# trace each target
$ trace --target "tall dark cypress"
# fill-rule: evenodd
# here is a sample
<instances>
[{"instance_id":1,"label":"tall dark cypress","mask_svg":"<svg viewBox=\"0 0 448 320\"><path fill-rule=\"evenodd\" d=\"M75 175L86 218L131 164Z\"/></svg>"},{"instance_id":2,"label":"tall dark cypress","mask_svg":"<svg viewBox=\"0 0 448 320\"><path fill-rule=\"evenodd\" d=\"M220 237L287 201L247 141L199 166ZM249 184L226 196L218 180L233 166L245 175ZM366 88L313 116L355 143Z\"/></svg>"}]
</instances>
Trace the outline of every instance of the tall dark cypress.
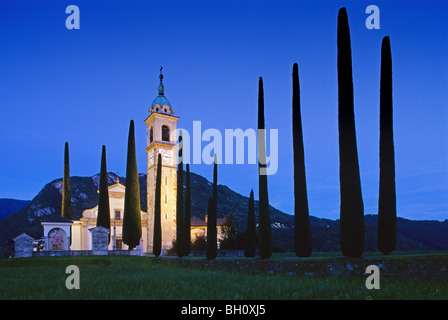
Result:
<instances>
[{"instance_id":1,"label":"tall dark cypress","mask_svg":"<svg viewBox=\"0 0 448 320\"><path fill-rule=\"evenodd\" d=\"M359 169L355 124L353 92L352 67L350 35L347 13L345 8L340 8L338 16L337 41L338 96L338 102L339 106L338 111L339 147L340 173L339 171L340 183L340 239L341 251L344 256L351 257L361 257L364 247L364 212Z\"/></svg>"},{"instance_id":2,"label":"tall dark cypress","mask_svg":"<svg viewBox=\"0 0 448 320\"><path fill-rule=\"evenodd\" d=\"M293 92L292 107L293 129L294 184L294 215L295 219L294 234L294 246L297 257L309 257L312 252L312 247L311 230L307 194L306 177L304 151L300 100L300 88L298 70L298 64L294 62L293 69Z\"/></svg>"},{"instance_id":3,"label":"tall dark cypress","mask_svg":"<svg viewBox=\"0 0 448 320\"><path fill-rule=\"evenodd\" d=\"M215 201L214 196L210 197L208 203L207 220L207 224L206 247L206 256L208 260L212 260L216 258L217 254L217 235L216 218L214 218L215 205Z\"/></svg>"},{"instance_id":4,"label":"tall dark cypress","mask_svg":"<svg viewBox=\"0 0 448 320\"><path fill-rule=\"evenodd\" d=\"M212 196L209 200L208 214L207 223L207 232L206 253L207 259L215 259L217 255L217 156L215 153L214 158L213 185L213 191Z\"/></svg>"},{"instance_id":5,"label":"tall dark cypress","mask_svg":"<svg viewBox=\"0 0 448 320\"><path fill-rule=\"evenodd\" d=\"M254 200L254 195L253 190L251 190L249 199L248 210L248 216L246 230L244 240L244 253L245 257L254 257L256 253L256 243L257 239L256 230L255 211Z\"/></svg>"},{"instance_id":6,"label":"tall dark cypress","mask_svg":"<svg viewBox=\"0 0 448 320\"><path fill-rule=\"evenodd\" d=\"M396 243L397 222L396 209L395 169L394 149L393 126L392 79L392 65L390 39L387 36L382 39L381 58L380 102L380 153L379 157L380 161L379 194L378 217L378 248L383 254L387 255L395 249Z\"/></svg>"},{"instance_id":7,"label":"tall dark cypress","mask_svg":"<svg viewBox=\"0 0 448 320\"><path fill-rule=\"evenodd\" d=\"M261 259L267 259L271 257L272 253L272 232L269 211L268 188L267 183L266 160L266 146L265 129L264 106L264 100L263 81L262 77L259 77L258 113L258 158L259 180L259 251Z\"/></svg>"},{"instance_id":8,"label":"tall dark cypress","mask_svg":"<svg viewBox=\"0 0 448 320\"><path fill-rule=\"evenodd\" d=\"M184 229L185 235L184 233L185 239L185 254L187 257L190 253L191 241L191 193L190 170L189 165L187 162L186 167L186 187L185 206Z\"/></svg>"},{"instance_id":9,"label":"tall dark cypress","mask_svg":"<svg viewBox=\"0 0 448 320\"><path fill-rule=\"evenodd\" d=\"M180 130L179 135L179 144L178 157L179 159L177 173L177 187L176 210L176 250L177 256L182 257L185 252L185 247L184 242L185 240L183 236L185 231L183 230L184 226L183 220L184 216L183 195L183 172L182 149L182 133Z\"/></svg>"},{"instance_id":10,"label":"tall dark cypress","mask_svg":"<svg viewBox=\"0 0 448 320\"><path fill-rule=\"evenodd\" d=\"M62 202L61 216L68 219L72 219L71 196L70 176L69 153L69 149L68 142L65 142L64 161L63 183Z\"/></svg>"},{"instance_id":11,"label":"tall dark cypress","mask_svg":"<svg viewBox=\"0 0 448 320\"><path fill-rule=\"evenodd\" d=\"M217 213L218 198L217 185L218 174L217 169L217 156L215 153L214 158L214 162L213 181L213 190L214 206L213 217L215 225L216 225Z\"/></svg>"},{"instance_id":12,"label":"tall dark cypress","mask_svg":"<svg viewBox=\"0 0 448 320\"><path fill-rule=\"evenodd\" d=\"M102 148L101 165L100 175L99 190L98 207L97 222L97 226L101 226L109 230L110 230L110 209L108 189L108 182L106 160L106 148L103 144ZM110 232L109 234L109 243L110 241Z\"/></svg>"},{"instance_id":13,"label":"tall dark cypress","mask_svg":"<svg viewBox=\"0 0 448 320\"><path fill-rule=\"evenodd\" d=\"M155 197L154 220L153 246L153 254L158 257L161 253L162 240L161 216L161 194L162 172L162 162L161 155L159 152L157 162L157 174L156 178Z\"/></svg>"},{"instance_id":14,"label":"tall dark cypress","mask_svg":"<svg viewBox=\"0 0 448 320\"><path fill-rule=\"evenodd\" d=\"M123 224L122 238L124 243L128 245L129 251L139 245L142 233L141 222L141 214L140 191L138 175L138 170L136 156L134 126L134 121L131 120L130 125L128 141L127 163L126 174L126 184L124 205Z\"/></svg>"}]
</instances>

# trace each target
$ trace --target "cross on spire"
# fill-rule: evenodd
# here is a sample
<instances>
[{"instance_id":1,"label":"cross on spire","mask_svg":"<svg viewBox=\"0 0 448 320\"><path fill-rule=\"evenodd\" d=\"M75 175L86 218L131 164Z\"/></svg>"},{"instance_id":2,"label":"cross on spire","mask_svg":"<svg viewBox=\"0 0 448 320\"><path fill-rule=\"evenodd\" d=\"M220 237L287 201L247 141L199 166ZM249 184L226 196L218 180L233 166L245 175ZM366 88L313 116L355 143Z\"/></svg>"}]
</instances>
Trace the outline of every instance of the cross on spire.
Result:
<instances>
[{"instance_id":1,"label":"cross on spire","mask_svg":"<svg viewBox=\"0 0 448 320\"><path fill-rule=\"evenodd\" d=\"M160 76L159 74L160 83L158 89L159 95L163 95L164 93L163 78L162 69L163 71L163 66L160 66Z\"/></svg>"}]
</instances>

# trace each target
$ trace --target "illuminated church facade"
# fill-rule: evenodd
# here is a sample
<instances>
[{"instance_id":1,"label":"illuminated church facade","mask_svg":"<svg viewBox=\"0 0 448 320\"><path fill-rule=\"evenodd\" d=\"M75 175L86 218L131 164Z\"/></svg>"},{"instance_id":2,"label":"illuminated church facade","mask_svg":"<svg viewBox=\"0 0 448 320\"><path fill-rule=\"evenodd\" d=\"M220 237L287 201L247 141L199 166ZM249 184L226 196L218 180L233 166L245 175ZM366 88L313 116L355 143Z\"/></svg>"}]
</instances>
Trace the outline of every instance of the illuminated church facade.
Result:
<instances>
[{"instance_id":1,"label":"illuminated church facade","mask_svg":"<svg viewBox=\"0 0 448 320\"><path fill-rule=\"evenodd\" d=\"M153 250L155 191L158 153L161 154L162 165L161 206L162 254L171 248L176 237L176 210L177 188L177 136L176 132L178 117L174 115L174 109L166 97L163 82L163 74L160 73L159 78L158 95L153 101L149 109L149 115L145 121L147 129L147 146L145 150L147 154L147 212L141 211L142 236L138 248L144 253L151 254ZM92 250L91 229L96 226L98 206L84 211L80 220L70 220L59 216L46 218L41 222L44 228L45 250ZM122 240L122 232L124 208L125 186L118 181L109 187L109 196L111 223L109 250L127 250L127 246ZM191 238L193 242L197 236L206 234L206 223L206 219L191 219ZM224 218L218 218L218 239L221 239L221 226L224 222Z\"/></svg>"}]
</instances>

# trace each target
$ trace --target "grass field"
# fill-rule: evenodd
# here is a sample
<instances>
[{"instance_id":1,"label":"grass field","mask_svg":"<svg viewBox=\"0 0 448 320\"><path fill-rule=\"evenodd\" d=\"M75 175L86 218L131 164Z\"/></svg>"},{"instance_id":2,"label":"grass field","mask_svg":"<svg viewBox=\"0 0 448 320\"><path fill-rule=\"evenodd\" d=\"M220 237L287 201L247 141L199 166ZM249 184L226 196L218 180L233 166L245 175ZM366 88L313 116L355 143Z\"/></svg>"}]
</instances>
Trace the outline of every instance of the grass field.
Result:
<instances>
[{"instance_id":1,"label":"grass field","mask_svg":"<svg viewBox=\"0 0 448 320\"><path fill-rule=\"evenodd\" d=\"M368 290L363 280L339 277L324 278L279 274L251 274L240 272L218 271L188 268L176 265L163 265L148 257L106 256L104 257L60 257L9 259L0 261L0 299L118 299L122 300L129 299L224 300L317 299L379 299L383 300L416 299L423 300L448 299L448 280L428 281L396 280L389 279L382 281L380 290ZM64 284L68 276L65 272L67 265L77 265L80 271L80 290L68 290Z\"/></svg>"}]
</instances>

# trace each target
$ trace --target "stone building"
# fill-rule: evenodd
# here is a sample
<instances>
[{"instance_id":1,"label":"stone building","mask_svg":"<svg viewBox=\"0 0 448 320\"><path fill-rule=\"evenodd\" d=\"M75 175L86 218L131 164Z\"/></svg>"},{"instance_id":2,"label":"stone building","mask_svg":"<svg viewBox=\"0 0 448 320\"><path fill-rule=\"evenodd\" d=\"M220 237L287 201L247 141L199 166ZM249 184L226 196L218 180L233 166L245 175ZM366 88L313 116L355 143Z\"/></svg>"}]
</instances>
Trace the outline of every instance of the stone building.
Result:
<instances>
[{"instance_id":1,"label":"stone building","mask_svg":"<svg viewBox=\"0 0 448 320\"><path fill-rule=\"evenodd\" d=\"M73 221L69 219L65 218L61 216L54 215L46 218L41 221L44 231L44 236L45 250L70 250L71 243L72 227Z\"/></svg>"},{"instance_id":2,"label":"stone building","mask_svg":"<svg viewBox=\"0 0 448 320\"><path fill-rule=\"evenodd\" d=\"M207 232L207 220L208 216L206 215L204 219L200 219L192 218L191 221L191 240L193 241L198 237L202 236L206 236ZM225 218L217 218L217 239L219 240L223 238L222 230L222 226L225 222ZM218 245L219 247L219 242Z\"/></svg>"},{"instance_id":3,"label":"stone building","mask_svg":"<svg viewBox=\"0 0 448 320\"><path fill-rule=\"evenodd\" d=\"M108 187L109 195L110 217L111 218L110 223L111 226L110 235L111 240L108 247L109 250L117 249L124 250L128 249L128 246L122 242L122 234L125 192L125 186L118 182ZM97 222L98 206L84 211L80 220L74 220L72 227L72 241L71 250L92 250L91 232L89 230L97 226ZM143 248L147 248L147 227L148 229L147 213L141 210L141 216L142 234L141 243ZM147 250L142 251L147 252Z\"/></svg>"}]
</instances>

